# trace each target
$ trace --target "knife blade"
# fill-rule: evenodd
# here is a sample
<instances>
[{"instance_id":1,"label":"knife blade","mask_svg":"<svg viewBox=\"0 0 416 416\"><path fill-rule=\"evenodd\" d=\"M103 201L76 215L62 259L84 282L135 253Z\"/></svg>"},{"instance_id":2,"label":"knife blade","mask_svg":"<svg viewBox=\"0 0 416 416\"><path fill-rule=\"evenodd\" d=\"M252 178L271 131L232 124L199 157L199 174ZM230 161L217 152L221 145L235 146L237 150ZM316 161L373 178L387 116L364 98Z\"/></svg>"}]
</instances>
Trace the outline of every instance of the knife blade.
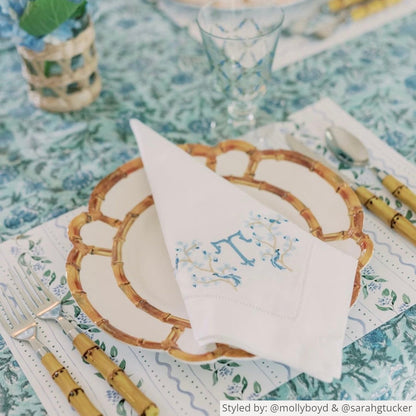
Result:
<instances>
[{"instance_id":1,"label":"knife blade","mask_svg":"<svg viewBox=\"0 0 416 416\"><path fill-rule=\"evenodd\" d=\"M354 190L362 205L388 225L394 230L407 239L414 245L416 245L416 227L400 213L392 208L365 187L360 185L353 181L345 175L337 170L336 174ZM308 157L315 160L323 165L333 171L335 167L330 165L321 155L312 150L292 135L288 134L286 136L286 143L291 149Z\"/></svg>"}]
</instances>

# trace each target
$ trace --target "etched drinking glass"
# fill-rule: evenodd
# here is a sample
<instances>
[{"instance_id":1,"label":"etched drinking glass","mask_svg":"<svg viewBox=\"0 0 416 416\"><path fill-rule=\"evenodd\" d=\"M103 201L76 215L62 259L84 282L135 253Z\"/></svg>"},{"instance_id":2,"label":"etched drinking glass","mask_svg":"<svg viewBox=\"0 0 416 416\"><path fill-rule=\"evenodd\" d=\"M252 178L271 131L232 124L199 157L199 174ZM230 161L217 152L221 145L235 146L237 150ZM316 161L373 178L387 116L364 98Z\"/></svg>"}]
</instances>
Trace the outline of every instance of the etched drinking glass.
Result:
<instances>
[{"instance_id":1,"label":"etched drinking glass","mask_svg":"<svg viewBox=\"0 0 416 416\"><path fill-rule=\"evenodd\" d=\"M284 11L270 0L258 0L250 2L243 0L214 0L202 7L197 17L197 21L207 56L220 88L229 100L228 111L229 119L234 125L248 124L254 126L256 121L255 116L259 99L266 93L266 85L271 76L271 70L280 33L284 19Z\"/></svg>"}]
</instances>

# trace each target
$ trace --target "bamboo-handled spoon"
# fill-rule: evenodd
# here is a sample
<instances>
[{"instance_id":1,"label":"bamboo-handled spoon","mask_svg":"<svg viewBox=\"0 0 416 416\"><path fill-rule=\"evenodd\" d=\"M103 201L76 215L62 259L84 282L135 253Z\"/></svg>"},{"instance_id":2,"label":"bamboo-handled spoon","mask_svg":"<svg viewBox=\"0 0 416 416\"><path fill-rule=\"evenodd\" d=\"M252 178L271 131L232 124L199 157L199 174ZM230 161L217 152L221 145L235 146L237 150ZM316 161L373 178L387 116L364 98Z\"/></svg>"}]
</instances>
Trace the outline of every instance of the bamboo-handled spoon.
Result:
<instances>
[{"instance_id":1,"label":"bamboo-handled spoon","mask_svg":"<svg viewBox=\"0 0 416 416\"><path fill-rule=\"evenodd\" d=\"M416 245L416 227L410 221L388 205L366 188L351 180L339 171L336 171L337 175L346 183L351 186L361 202L367 209L384 222L391 228L403 236L414 245ZM326 166L330 169L333 169L323 157L303 144L300 140L289 134L286 137L286 142L291 149L307 156Z\"/></svg>"},{"instance_id":2,"label":"bamboo-handled spoon","mask_svg":"<svg viewBox=\"0 0 416 416\"><path fill-rule=\"evenodd\" d=\"M326 143L330 151L334 154L336 158L349 167L358 166L368 166L375 172L378 178L386 189L395 197L412 209L416 214L416 194L405 185L393 176L376 167L370 166L369 154L367 149L359 139L348 131L340 127L334 127L327 128L325 135Z\"/></svg>"}]
</instances>

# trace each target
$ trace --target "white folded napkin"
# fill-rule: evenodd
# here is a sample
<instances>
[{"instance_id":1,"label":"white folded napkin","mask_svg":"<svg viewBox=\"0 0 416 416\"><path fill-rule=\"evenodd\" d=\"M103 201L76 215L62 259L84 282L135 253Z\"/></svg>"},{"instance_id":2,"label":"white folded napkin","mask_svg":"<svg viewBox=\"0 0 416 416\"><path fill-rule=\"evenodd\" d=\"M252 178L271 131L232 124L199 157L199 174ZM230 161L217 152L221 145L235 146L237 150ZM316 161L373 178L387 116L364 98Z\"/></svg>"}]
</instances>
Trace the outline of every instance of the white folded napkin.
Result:
<instances>
[{"instance_id":1,"label":"white folded napkin","mask_svg":"<svg viewBox=\"0 0 416 416\"><path fill-rule=\"evenodd\" d=\"M130 124L138 142L146 174L151 188L167 249L197 342L203 345L215 342L225 343L242 348L260 357L281 362L325 381L341 376L343 342L357 263L356 259L319 240L259 202L214 172L137 120L131 120Z\"/></svg>"}]
</instances>

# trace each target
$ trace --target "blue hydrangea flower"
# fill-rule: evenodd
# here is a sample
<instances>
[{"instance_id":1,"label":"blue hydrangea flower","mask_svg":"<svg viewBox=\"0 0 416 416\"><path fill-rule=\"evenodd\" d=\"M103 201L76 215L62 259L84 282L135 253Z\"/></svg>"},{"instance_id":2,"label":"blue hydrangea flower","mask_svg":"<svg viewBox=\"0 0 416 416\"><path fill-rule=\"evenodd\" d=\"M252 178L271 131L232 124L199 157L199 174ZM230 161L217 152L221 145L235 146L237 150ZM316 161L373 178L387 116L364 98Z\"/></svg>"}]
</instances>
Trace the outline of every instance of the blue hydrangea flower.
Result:
<instances>
[{"instance_id":1,"label":"blue hydrangea flower","mask_svg":"<svg viewBox=\"0 0 416 416\"><path fill-rule=\"evenodd\" d=\"M227 392L232 395L240 394L242 389L242 387L241 385L237 383L233 383L233 384L227 386Z\"/></svg>"},{"instance_id":2,"label":"blue hydrangea flower","mask_svg":"<svg viewBox=\"0 0 416 416\"><path fill-rule=\"evenodd\" d=\"M351 396L350 395L347 391L343 389L343 390L340 391L339 396L339 400L351 400Z\"/></svg>"},{"instance_id":3,"label":"blue hydrangea flower","mask_svg":"<svg viewBox=\"0 0 416 416\"><path fill-rule=\"evenodd\" d=\"M191 131L195 133L207 134L210 132L211 128L211 120L205 119L199 119L197 120L192 120L189 124L188 126Z\"/></svg>"},{"instance_id":4,"label":"blue hydrangea flower","mask_svg":"<svg viewBox=\"0 0 416 416\"><path fill-rule=\"evenodd\" d=\"M407 371L405 367L401 364L399 363L390 369L390 376L392 380L399 378Z\"/></svg>"},{"instance_id":5,"label":"blue hydrangea flower","mask_svg":"<svg viewBox=\"0 0 416 416\"><path fill-rule=\"evenodd\" d=\"M10 16L4 13L2 9L0 7L0 37L8 38L11 37L14 32L14 26L15 26L14 22Z\"/></svg>"},{"instance_id":6,"label":"blue hydrangea flower","mask_svg":"<svg viewBox=\"0 0 416 416\"><path fill-rule=\"evenodd\" d=\"M368 290L371 292L375 292L381 289L381 283L372 281L367 285Z\"/></svg>"},{"instance_id":7,"label":"blue hydrangea flower","mask_svg":"<svg viewBox=\"0 0 416 416\"><path fill-rule=\"evenodd\" d=\"M12 211L12 215L8 216L4 221L5 228L14 229L19 227L25 223L33 222L38 216L37 212L28 208L24 207L22 208L17 208Z\"/></svg>"},{"instance_id":8,"label":"blue hydrangea flower","mask_svg":"<svg viewBox=\"0 0 416 416\"><path fill-rule=\"evenodd\" d=\"M300 81L309 83L317 80L321 78L322 74L320 70L316 68L311 68L313 69L303 69L297 74L296 78Z\"/></svg>"},{"instance_id":9,"label":"blue hydrangea flower","mask_svg":"<svg viewBox=\"0 0 416 416\"><path fill-rule=\"evenodd\" d=\"M23 13L27 5L29 0L0 0L0 37L12 39L15 44L20 45L35 51L41 51L45 48L45 43L50 43L55 44L70 39L75 36L86 26L87 19L69 19L63 23L51 33L43 37L36 37L29 34L20 28L19 24L19 20ZM96 13L97 8L93 0L89 0L87 7L87 11L90 16ZM83 0L69 0L78 5Z\"/></svg>"},{"instance_id":10,"label":"blue hydrangea flower","mask_svg":"<svg viewBox=\"0 0 416 416\"><path fill-rule=\"evenodd\" d=\"M14 137L13 133L9 130L4 130L0 132L0 148L4 148L6 147L13 141Z\"/></svg>"},{"instance_id":11,"label":"blue hydrangea flower","mask_svg":"<svg viewBox=\"0 0 416 416\"><path fill-rule=\"evenodd\" d=\"M230 367L226 365L225 365L218 369L218 375L221 377L226 377L232 375L233 371L234 370Z\"/></svg>"},{"instance_id":12,"label":"blue hydrangea flower","mask_svg":"<svg viewBox=\"0 0 416 416\"><path fill-rule=\"evenodd\" d=\"M4 13L9 14L12 18L16 19L22 15L24 11L29 0L0 0L0 8Z\"/></svg>"},{"instance_id":13,"label":"blue hydrangea flower","mask_svg":"<svg viewBox=\"0 0 416 416\"><path fill-rule=\"evenodd\" d=\"M63 184L63 188L66 190L80 190L84 189L89 186L92 182L94 178L93 177L93 173L90 171L79 171L74 174L69 176L64 179Z\"/></svg>"},{"instance_id":14,"label":"blue hydrangea flower","mask_svg":"<svg viewBox=\"0 0 416 416\"><path fill-rule=\"evenodd\" d=\"M349 84L347 88L347 93L351 94L358 93L365 89L365 85L361 84Z\"/></svg>"},{"instance_id":15,"label":"blue hydrangea flower","mask_svg":"<svg viewBox=\"0 0 416 416\"><path fill-rule=\"evenodd\" d=\"M385 135L383 136L383 140L387 142L387 144L396 148L400 148L402 146L406 144L407 140L406 136L401 132L396 130L391 132L387 131ZM416 76L415 78L415 91L416 89Z\"/></svg>"},{"instance_id":16,"label":"blue hydrangea flower","mask_svg":"<svg viewBox=\"0 0 416 416\"><path fill-rule=\"evenodd\" d=\"M20 46L23 46L34 51L39 52L43 50L45 46L44 40L42 38L38 38L33 36L26 33L21 30L19 30L19 32L23 32L19 39L21 39L19 43Z\"/></svg>"},{"instance_id":17,"label":"blue hydrangea flower","mask_svg":"<svg viewBox=\"0 0 416 416\"><path fill-rule=\"evenodd\" d=\"M413 75L405 79L405 84L407 88L414 90L416 90L416 75Z\"/></svg>"},{"instance_id":18,"label":"blue hydrangea flower","mask_svg":"<svg viewBox=\"0 0 416 416\"><path fill-rule=\"evenodd\" d=\"M389 340L384 332L379 328L378 328L366 335L359 341L362 345L364 347L371 350L380 350L385 348L390 344L390 340Z\"/></svg>"},{"instance_id":19,"label":"blue hydrangea flower","mask_svg":"<svg viewBox=\"0 0 416 416\"><path fill-rule=\"evenodd\" d=\"M387 386L383 386L371 396L371 399L376 400L389 400L391 397L392 393L391 389Z\"/></svg>"},{"instance_id":20,"label":"blue hydrangea flower","mask_svg":"<svg viewBox=\"0 0 416 416\"><path fill-rule=\"evenodd\" d=\"M3 185L8 183L12 181L17 175L17 170L10 166L5 166L0 168L0 185Z\"/></svg>"},{"instance_id":21,"label":"blue hydrangea flower","mask_svg":"<svg viewBox=\"0 0 416 416\"><path fill-rule=\"evenodd\" d=\"M53 208L48 217L48 219L52 219L57 217L67 212L68 211L65 207L61 206L56 206L58 207Z\"/></svg>"},{"instance_id":22,"label":"blue hydrangea flower","mask_svg":"<svg viewBox=\"0 0 416 416\"><path fill-rule=\"evenodd\" d=\"M118 393L113 390L107 390L106 393L107 399L112 403L117 403L120 401L121 397Z\"/></svg>"},{"instance_id":23,"label":"blue hydrangea flower","mask_svg":"<svg viewBox=\"0 0 416 416\"><path fill-rule=\"evenodd\" d=\"M397 308L397 312L400 313L404 312L405 311L409 308L409 304L404 303L402 304Z\"/></svg>"},{"instance_id":24,"label":"blue hydrangea flower","mask_svg":"<svg viewBox=\"0 0 416 416\"><path fill-rule=\"evenodd\" d=\"M180 85L183 85L192 82L193 78L193 74L189 73L182 72L177 74L172 77L172 83Z\"/></svg>"}]
</instances>

